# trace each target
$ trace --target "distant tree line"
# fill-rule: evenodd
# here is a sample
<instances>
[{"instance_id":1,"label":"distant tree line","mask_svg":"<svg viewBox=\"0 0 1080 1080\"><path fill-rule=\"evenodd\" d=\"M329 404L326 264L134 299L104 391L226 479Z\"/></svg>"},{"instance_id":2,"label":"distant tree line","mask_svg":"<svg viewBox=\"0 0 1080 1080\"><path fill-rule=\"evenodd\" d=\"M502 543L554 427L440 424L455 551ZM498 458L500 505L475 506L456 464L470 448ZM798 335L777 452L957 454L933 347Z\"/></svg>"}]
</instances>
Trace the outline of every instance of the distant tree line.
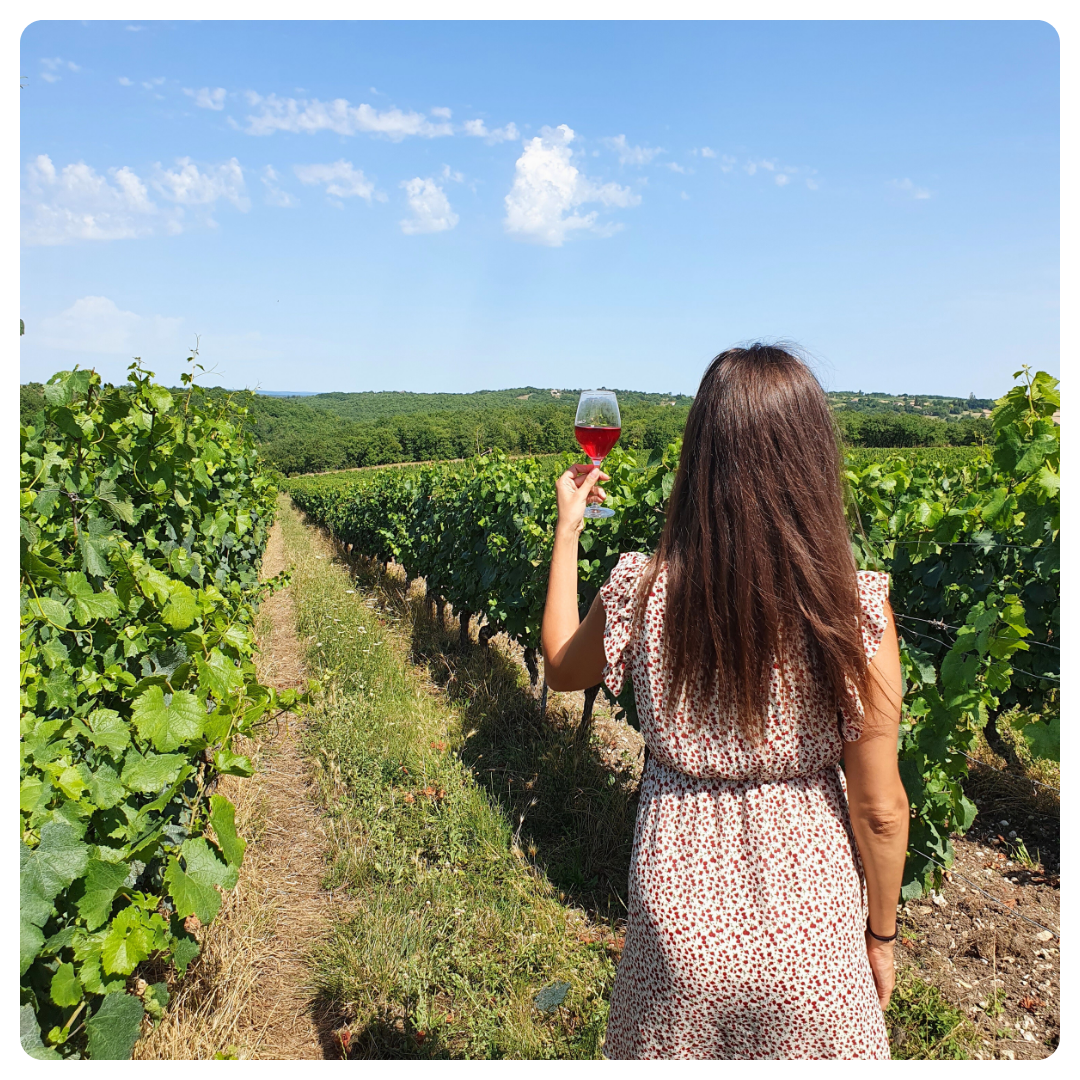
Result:
<instances>
[{"instance_id":1,"label":"distant tree line","mask_svg":"<svg viewBox=\"0 0 1080 1080\"><path fill-rule=\"evenodd\" d=\"M578 450L572 427L577 398L567 396L522 402L373 416L374 406L361 395L323 395L344 398L352 413L367 411L366 419L343 418L325 406L311 406L308 399L253 396L242 391L253 431L268 462L286 475L395 463L468 457L494 447L510 453L541 454ZM946 419L878 407L861 408L849 401L834 412L842 438L850 447L887 448L982 445L993 439L990 419L970 416ZM688 398L673 405L652 403L664 396L626 393L622 399L623 431L620 444L632 448L662 448L681 434L690 408ZM30 382L20 387L21 422L39 426L43 418L43 386ZM210 396L225 395L228 391L213 389ZM454 395L431 395L447 400ZM498 400L493 393L483 400Z\"/></svg>"},{"instance_id":2,"label":"distant tree line","mask_svg":"<svg viewBox=\"0 0 1080 1080\"><path fill-rule=\"evenodd\" d=\"M838 426L845 442L851 447L880 448L893 448L983 445L993 441L992 421L986 417L963 417L955 421L901 412L843 410L835 414Z\"/></svg>"},{"instance_id":3,"label":"distant tree line","mask_svg":"<svg viewBox=\"0 0 1080 1080\"><path fill-rule=\"evenodd\" d=\"M263 454L286 475L401 462L436 460L467 457L493 447L512 453L541 454L579 450L573 435L574 403L547 405L528 410L492 409L469 414L460 412L399 416L377 422L339 423L335 431L275 438L263 444ZM843 441L851 447L892 448L982 445L992 440L992 425L988 418L974 417L948 420L883 410L866 413L848 409L835 414ZM621 445L632 448L661 448L683 433L689 407L649 406L623 410Z\"/></svg>"},{"instance_id":4,"label":"distant tree line","mask_svg":"<svg viewBox=\"0 0 1080 1080\"><path fill-rule=\"evenodd\" d=\"M579 449L572 433L576 402L555 402L527 409L495 408L466 412L457 411L397 416L374 422L338 422L332 431L321 429L309 434L292 433L271 439L263 445L263 453L281 472L289 474L402 462L464 458L495 447L509 453L546 454ZM636 448L659 448L671 442L682 432L689 408L674 406L645 406L624 410L622 444Z\"/></svg>"}]
</instances>

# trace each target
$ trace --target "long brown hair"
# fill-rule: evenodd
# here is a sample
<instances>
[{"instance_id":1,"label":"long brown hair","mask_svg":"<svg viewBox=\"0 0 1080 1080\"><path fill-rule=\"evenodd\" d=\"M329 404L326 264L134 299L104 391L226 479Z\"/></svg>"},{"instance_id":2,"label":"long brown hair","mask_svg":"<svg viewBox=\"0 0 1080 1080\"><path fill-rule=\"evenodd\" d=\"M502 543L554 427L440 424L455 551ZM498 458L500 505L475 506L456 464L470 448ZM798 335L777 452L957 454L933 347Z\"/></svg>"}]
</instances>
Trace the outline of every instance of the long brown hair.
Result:
<instances>
[{"instance_id":1,"label":"long brown hair","mask_svg":"<svg viewBox=\"0 0 1080 1080\"><path fill-rule=\"evenodd\" d=\"M860 602L842 490L842 461L835 423L825 394L804 361L783 347L756 344L723 352L710 363L690 409L660 545L641 579L634 622L640 628L647 598L662 565L667 564L664 647L671 678L668 694L669 708L685 689L709 696L719 693L732 704L740 732L752 742L763 738L773 664L803 643L839 705L852 716L859 707L851 688L866 702L870 676L861 636Z\"/></svg>"}]
</instances>

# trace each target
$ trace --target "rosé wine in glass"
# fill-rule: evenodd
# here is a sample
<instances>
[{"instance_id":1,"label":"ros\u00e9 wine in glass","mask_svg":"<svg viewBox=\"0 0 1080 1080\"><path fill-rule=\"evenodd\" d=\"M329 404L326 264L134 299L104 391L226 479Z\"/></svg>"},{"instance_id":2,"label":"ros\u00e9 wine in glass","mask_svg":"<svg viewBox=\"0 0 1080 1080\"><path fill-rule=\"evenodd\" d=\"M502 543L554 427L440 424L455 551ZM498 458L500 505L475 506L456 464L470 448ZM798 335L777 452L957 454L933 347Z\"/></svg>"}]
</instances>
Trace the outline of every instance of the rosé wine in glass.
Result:
<instances>
[{"instance_id":1,"label":"ros\u00e9 wine in glass","mask_svg":"<svg viewBox=\"0 0 1080 1080\"><path fill-rule=\"evenodd\" d=\"M582 391L575 420L575 437L593 464L598 467L619 438L621 431L621 420L616 396L613 392L601 390ZM607 507L591 504L584 510L585 519L595 519L613 516L614 511Z\"/></svg>"}]
</instances>

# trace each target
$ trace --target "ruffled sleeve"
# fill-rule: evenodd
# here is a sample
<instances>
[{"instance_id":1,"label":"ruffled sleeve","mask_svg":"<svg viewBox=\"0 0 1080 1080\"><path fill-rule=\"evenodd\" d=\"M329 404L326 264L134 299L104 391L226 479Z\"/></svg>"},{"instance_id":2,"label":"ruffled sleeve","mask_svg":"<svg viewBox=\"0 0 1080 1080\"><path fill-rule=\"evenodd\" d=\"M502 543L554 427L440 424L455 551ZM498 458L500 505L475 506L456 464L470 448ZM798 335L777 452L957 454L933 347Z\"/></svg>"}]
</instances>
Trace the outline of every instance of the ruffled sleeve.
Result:
<instances>
[{"instance_id":1,"label":"ruffled sleeve","mask_svg":"<svg viewBox=\"0 0 1080 1080\"><path fill-rule=\"evenodd\" d=\"M632 552L622 554L600 591L605 610L604 651L606 660L602 676L603 682L616 697L623 689L627 659L625 654L631 636L633 609L637 583L641 572L649 557L641 553Z\"/></svg>"},{"instance_id":2,"label":"ruffled sleeve","mask_svg":"<svg viewBox=\"0 0 1080 1080\"><path fill-rule=\"evenodd\" d=\"M885 572L867 571L857 571L857 580L862 620L862 638L868 662L873 659L880 646L887 624L884 607L889 591L889 574ZM845 710L841 710L841 734L846 741L856 741L861 737L863 717L861 707L858 716L851 718Z\"/></svg>"},{"instance_id":3,"label":"ruffled sleeve","mask_svg":"<svg viewBox=\"0 0 1080 1080\"><path fill-rule=\"evenodd\" d=\"M860 604L862 615L862 636L868 662L874 657L880 646L887 623L884 607L889 591L889 574L885 572L857 571Z\"/></svg>"}]
</instances>

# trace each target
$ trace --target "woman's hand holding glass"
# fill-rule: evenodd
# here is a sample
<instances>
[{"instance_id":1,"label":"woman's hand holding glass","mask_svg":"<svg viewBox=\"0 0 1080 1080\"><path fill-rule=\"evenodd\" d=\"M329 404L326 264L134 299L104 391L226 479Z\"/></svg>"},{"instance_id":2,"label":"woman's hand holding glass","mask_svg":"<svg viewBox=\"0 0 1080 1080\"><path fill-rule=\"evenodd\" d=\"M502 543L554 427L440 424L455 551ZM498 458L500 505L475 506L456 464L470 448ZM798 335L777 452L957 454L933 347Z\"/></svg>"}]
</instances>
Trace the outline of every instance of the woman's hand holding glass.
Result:
<instances>
[{"instance_id":1,"label":"woman's hand holding glass","mask_svg":"<svg viewBox=\"0 0 1080 1080\"><path fill-rule=\"evenodd\" d=\"M557 529L571 529L576 536L580 534L584 525L584 512L587 504L600 504L606 497L604 490L598 486L600 481L611 478L598 467L584 463L575 463L558 478L556 486L558 513Z\"/></svg>"}]
</instances>

